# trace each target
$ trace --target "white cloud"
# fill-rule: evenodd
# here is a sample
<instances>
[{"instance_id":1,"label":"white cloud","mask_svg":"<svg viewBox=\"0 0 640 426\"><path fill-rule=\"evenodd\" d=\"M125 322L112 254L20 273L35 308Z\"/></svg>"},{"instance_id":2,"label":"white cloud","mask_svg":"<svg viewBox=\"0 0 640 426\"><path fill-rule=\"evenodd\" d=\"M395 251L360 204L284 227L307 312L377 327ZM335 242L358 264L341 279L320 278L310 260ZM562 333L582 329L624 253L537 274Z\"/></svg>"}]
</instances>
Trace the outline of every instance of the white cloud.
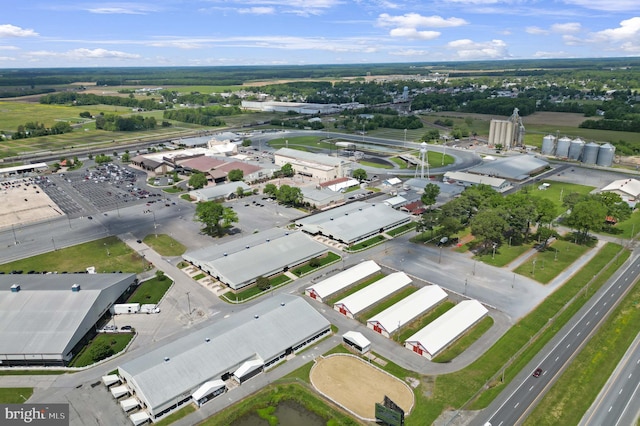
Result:
<instances>
[{"instance_id":1,"label":"white cloud","mask_svg":"<svg viewBox=\"0 0 640 426\"><path fill-rule=\"evenodd\" d=\"M567 23L559 24L554 24L550 27L552 32L564 34L575 33L580 32L582 28L581 24L576 22L571 22Z\"/></svg>"},{"instance_id":2,"label":"white cloud","mask_svg":"<svg viewBox=\"0 0 640 426\"><path fill-rule=\"evenodd\" d=\"M492 0L447 0L448 3L468 4L479 5L492 5L502 3L508 3L508 1Z\"/></svg>"},{"instance_id":3,"label":"white cloud","mask_svg":"<svg viewBox=\"0 0 640 426\"><path fill-rule=\"evenodd\" d=\"M248 8L238 9L238 13L243 14L251 14L260 15L273 14L276 10L272 7L250 7L252 8Z\"/></svg>"},{"instance_id":4,"label":"white cloud","mask_svg":"<svg viewBox=\"0 0 640 426\"><path fill-rule=\"evenodd\" d=\"M525 32L529 33L527 34L540 35L545 35L549 34L549 31L535 26L530 26L525 29Z\"/></svg>"},{"instance_id":5,"label":"white cloud","mask_svg":"<svg viewBox=\"0 0 640 426\"><path fill-rule=\"evenodd\" d=\"M89 7L83 10L96 14L127 14L140 15L158 11L159 9L155 6L147 4L137 3L104 3L94 7Z\"/></svg>"},{"instance_id":6,"label":"white cloud","mask_svg":"<svg viewBox=\"0 0 640 426\"><path fill-rule=\"evenodd\" d=\"M377 24L384 27L395 26L395 27L408 28L429 27L434 28L456 27L468 24L466 20L459 18L449 18L445 19L437 15L429 16L425 16L415 13L409 13L395 17L385 13L378 16Z\"/></svg>"},{"instance_id":7,"label":"white cloud","mask_svg":"<svg viewBox=\"0 0 640 426\"><path fill-rule=\"evenodd\" d=\"M31 37L38 36L38 33L31 29L24 29L20 27L9 24L0 25L0 38L23 37Z\"/></svg>"},{"instance_id":8,"label":"white cloud","mask_svg":"<svg viewBox=\"0 0 640 426\"><path fill-rule=\"evenodd\" d=\"M438 38L442 33L435 31L419 31L414 28L393 28L389 34L393 37L401 37L410 39L427 40L432 40Z\"/></svg>"},{"instance_id":9,"label":"white cloud","mask_svg":"<svg viewBox=\"0 0 640 426\"><path fill-rule=\"evenodd\" d=\"M567 0L563 0L568 4L581 6L585 8L603 11L633 11L638 10L638 0Z\"/></svg>"},{"instance_id":10,"label":"white cloud","mask_svg":"<svg viewBox=\"0 0 640 426\"><path fill-rule=\"evenodd\" d=\"M19 48L15 46L5 45L0 45L0 50L6 50L4 51L11 50L19 50Z\"/></svg>"},{"instance_id":11,"label":"white cloud","mask_svg":"<svg viewBox=\"0 0 640 426\"><path fill-rule=\"evenodd\" d=\"M534 59L535 58L545 59L560 58L567 58L572 56L567 52L563 51L548 52L544 51L538 51L533 54Z\"/></svg>"},{"instance_id":12,"label":"white cloud","mask_svg":"<svg viewBox=\"0 0 640 426\"><path fill-rule=\"evenodd\" d=\"M502 59L511 57L508 51L506 43L501 40L493 40L485 42L477 42L467 39L463 39L450 42L446 46L453 50L454 50L457 57L463 60L490 59Z\"/></svg>"},{"instance_id":13,"label":"white cloud","mask_svg":"<svg viewBox=\"0 0 640 426\"><path fill-rule=\"evenodd\" d=\"M640 44L640 17L635 17L620 22L620 26L617 28L603 30L595 33L593 38L598 41L609 42L617 42L634 41Z\"/></svg>"},{"instance_id":14,"label":"white cloud","mask_svg":"<svg viewBox=\"0 0 640 426\"><path fill-rule=\"evenodd\" d=\"M12 57L8 57L0 56L0 61L15 61L16 59Z\"/></svg>"},{"instance_id":15,"label":"white cloud","mask_svg":"<svg viewBox=\"0 0 640 426\"><path fill-rule=\"evenodd\" d=\"M63 58L67 60L100 59L138 59L142 57L137 54L132 54L120 51L107 50L100 48L95 49L79 48L64 52L42 51L37 51L29 52L28 56L40 58L47 57Z\"/></svg>"}]
</instances>

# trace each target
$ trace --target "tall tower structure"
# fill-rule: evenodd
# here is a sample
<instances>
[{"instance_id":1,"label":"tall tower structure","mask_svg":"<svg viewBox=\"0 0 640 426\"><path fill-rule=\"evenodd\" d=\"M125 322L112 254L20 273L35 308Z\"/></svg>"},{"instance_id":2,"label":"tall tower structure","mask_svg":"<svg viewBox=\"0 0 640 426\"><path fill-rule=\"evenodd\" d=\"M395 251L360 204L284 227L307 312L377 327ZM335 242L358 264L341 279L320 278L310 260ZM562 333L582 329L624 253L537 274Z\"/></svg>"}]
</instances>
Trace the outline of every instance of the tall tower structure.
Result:
<instances>
[{"instance_id":1,"label":"tall tower structure","mask_svg":"<svg viewBox=\"0 0 640 426\"><path fill-rule=\"evenodd\" d=\"M428 159L427 154L427 146L426 142L422 142L420 145L419 155L420 163L420 178L424 180L424 166L426 162L427 168L427 176L429 177L430 175ZM416 166L416 171L414 177L418 177L418 169Z\"/></svg>"},{"instance_id":2,"label":"tall tower structure","mask_svg":"<svg viewBox=\"0 0 640 426\"><path fill-rule=\"evenodd\" d=\"M514 108L513 113L508 120L491 120L490 125L490 129L488 143L493 146L500 145L507 150L517 146L523 146L524 140L525 129L517 108Z\"/></svg>"}]
</instances>

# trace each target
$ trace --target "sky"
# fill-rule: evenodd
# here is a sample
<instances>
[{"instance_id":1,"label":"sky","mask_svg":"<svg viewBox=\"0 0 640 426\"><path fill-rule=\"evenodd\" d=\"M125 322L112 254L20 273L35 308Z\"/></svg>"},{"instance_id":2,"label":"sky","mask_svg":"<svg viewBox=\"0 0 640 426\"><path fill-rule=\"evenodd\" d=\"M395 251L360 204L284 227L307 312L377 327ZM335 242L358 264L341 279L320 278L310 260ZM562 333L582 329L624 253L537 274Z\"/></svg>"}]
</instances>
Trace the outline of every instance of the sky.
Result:
<instances>
[{"instance_id":1,"label":"sky","mask_svg":"<svg viewBox=\"0 0 640 426\"><path fill-rule=\"evenodd\" d=\"M0 18L0 68L170 66L282 65L336 64L489 60L551 58L582 58L640 56L640 0L155 0L151 2L110 2L74 0L4 0Z\"/></svg>"}]
</instances>

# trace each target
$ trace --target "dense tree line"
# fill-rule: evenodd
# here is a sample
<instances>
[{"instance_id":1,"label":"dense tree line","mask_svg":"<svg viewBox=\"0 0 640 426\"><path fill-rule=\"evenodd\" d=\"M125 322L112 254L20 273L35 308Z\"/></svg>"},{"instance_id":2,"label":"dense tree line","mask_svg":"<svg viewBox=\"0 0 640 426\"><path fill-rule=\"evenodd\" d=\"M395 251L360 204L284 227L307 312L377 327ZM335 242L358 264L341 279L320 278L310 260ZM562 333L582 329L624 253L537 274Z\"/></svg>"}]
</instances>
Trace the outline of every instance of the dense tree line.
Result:
<instances>
[{"instance_id":1,"label":"dense tree line","mask_svg":"<svg viewBox=\"0 0 640 426\"><path fill-rule=\"evenodd\" d=\"M0 98L11 98L25 96L41 94L50 93L55 92L55 89L49 88L7 88L0 90Z\"/></svg>"},{"instance_id":2,"label":"dense tree line","mask_svg":"<svg viewBox=\"0 0 640 426\"><path fill-rule=\"evenodd\" d=\"M302 120L292 119L285 120L279 119L272 119L270 124L276 126L281 126L289 128L302 129L309 128L313 130L320 130L325 128L324 124L320 121L308 121L308 119L300 119Z\"/></svg>"},{"instance_id":3,"label":"dense tree line","mask_svg":"<svg viewBox=\"0 0 640 426\"><path fill-rule=\"evenodd\" d=\"M95 122L96 126L96 129L110 131L135 131L155 129L157 125L156 117L144 117L140 115L135 115L128 117L121 116L113 114L109 114L105 115L98 115Z\"/></svg>"},{"instance_id":4,"label":"dense tree line","mask_svg":"<svg viewBox=\"0 0 640 426\"><path fill-rule=\"evenodd\" d=\"M463 111L484 114L488 114L508 116L513 113L514 108L518 108L520 116L526 116L536 112L536 101L532 99L498 97L497 98L483 99L476 99L468 102L460 109Z\"/></svg>"},{"instance_id":5,"label":"dense tree line","mask_svg":"<svg viewBox=\"0 0 640 426\"><path fill-rule=\"evenodd\" d=\"M218 117L223 116L227 116L239 114L241 113L241 109L236 106L227 107L219 106L208 106L210 107L188 108L163 111L163 118L189 123L207 126L220 126L226 123Z\"/></svg>"},{"instance_id":6,"label":"dense tree line","mask_svg":"<svg viewBox=\"0 0 640 426\"><path fill-rule=\"evenodd\" d=\"M42 96L39 102L42 104L72 104L77 106L88 105L96 105L101 104L108 105L123 106L133 108L139 108L147 110L153 110L164 109L165 105L159 103L152 99L146 99L140 100L131 97L111 96L104 96L92 94L87 94L72 92L62 92Z\"/></svg>"},{"instance_id":7,"label":"dense tree line","mask_svg":"<svg viewBox=\"0 0 640 426\"><path fill-rule=\"evenodd\" d=\"M640 115L630 120L617 120L613 119L591 120L586 120L582 122L579 126L581 128L618 131L633 132L640 132Z\"/></svg>"},{"instance_id":8,"label":"dense tree line","mask_svg":"<svg viewBox=\"0 0 640 426\"><path fill-rule=\"evenodd\" d=\"M70 124L64 121L58 121L52 127L47 127L42 123L36 122L28 122L23 125L19 125L16 132L12 133L12 139L23 139L27 138L61 134L72 132L73 130Z\"/></svg>"}]
</instances>

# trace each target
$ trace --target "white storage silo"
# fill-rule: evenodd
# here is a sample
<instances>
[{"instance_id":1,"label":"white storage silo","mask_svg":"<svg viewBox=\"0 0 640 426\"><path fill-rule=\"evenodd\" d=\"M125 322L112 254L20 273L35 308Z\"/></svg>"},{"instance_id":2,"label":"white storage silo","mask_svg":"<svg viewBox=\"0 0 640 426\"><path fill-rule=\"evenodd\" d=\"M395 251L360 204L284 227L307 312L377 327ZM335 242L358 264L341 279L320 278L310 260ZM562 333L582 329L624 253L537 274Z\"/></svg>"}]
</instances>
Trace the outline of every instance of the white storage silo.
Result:
<instances>
[{"instance_id":1,"label":"white storage silo","mask_svg":"<svg viewBox=\"0 0 640 426\"><path fill-rule=\"evenodd\" d=\"M612 166L614 160L615 154L615 147L609 143L605 143L599 147L597 162L596 164L599 166L608 167Z\"/></svg>"},{"instance_id":2,"label":"white storage silo","mask_svg":"<svg viewBox=\"0 0 640 426\"><path fill-rule=\"evenodd\" d=\"M572 140L570 144L568 158L572 160L578 160L581 158L583 149L585 144L583 140L579 138L575 138L577 139Z\"/></svg>"},{"instance_id":3,"label":"white storage silo","mask_svg":"<svg viewBox=\"0 0 640 426\"><path fill-rule=\"evenodd\" d=\"M556 152L555 154L557 157L564 158L568 157L571 141L572 140L567 137L562 137L557 141Z\"/></svg>"},{"instance_id":4,"label":"white storage silo","mask_svg":"<svg viewBox=\"0 0 640 426\"><path fill-rule=\"evenodd\" d=\"M583 150L582 158L582 162L586 164L596 164L599 152L600 146L594 142L590 142L585 144Z\"/></svg>"},{"instance_id":5,"label":"white storage silo","mask_svg":"<svg viewBox=\"0 0 640 426\"><path fill-rule=\"evenodd\" d=\"M555 145L556 137L552 135L548 135L543 138L542 143L541 153L544 155L553 155L555 150Z\"/></svg>"}]
</instances>

